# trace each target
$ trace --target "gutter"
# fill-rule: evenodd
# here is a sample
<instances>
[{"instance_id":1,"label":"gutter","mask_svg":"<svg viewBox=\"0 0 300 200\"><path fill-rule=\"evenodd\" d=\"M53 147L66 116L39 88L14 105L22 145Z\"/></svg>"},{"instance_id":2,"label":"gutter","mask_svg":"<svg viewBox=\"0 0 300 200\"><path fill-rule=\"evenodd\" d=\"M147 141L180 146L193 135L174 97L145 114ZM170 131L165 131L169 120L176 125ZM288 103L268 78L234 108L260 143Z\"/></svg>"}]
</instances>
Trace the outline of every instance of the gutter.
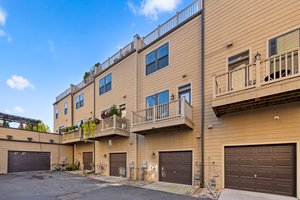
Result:
<instances>
[{"instance_id":1,"label":"gutter","mask_svg":"<svg viewBox=\"0 0 300 200\"><path fill-rule=\"evenodd\" d=\"M204 166L205 168L204 161L204 115L205 107L204 88L205 90L204 83L204 63L205 65L204 59L205 55L204 50L205 45L204 44L204 14L205 16L204 7L204 0L201 0L202 11L201 18L201 60L201 187L204 188L204 180L205 182L204 173Z\"/></svg>"}]
</instances>

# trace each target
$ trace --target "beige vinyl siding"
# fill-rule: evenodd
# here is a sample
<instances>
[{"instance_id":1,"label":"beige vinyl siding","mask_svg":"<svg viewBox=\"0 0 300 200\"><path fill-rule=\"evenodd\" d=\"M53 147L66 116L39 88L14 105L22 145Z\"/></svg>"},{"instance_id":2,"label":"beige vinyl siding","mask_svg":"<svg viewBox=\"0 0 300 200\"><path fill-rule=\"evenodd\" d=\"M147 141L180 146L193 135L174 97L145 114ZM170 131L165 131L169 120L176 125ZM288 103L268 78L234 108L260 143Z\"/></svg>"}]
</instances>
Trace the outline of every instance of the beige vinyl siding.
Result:
<instances>
[{"instance_id":1,"label":"beige vinyl siding","mask_svg":"<svg viewBox=\"0 0 300 200\"><path fill-rule=\"evenodd\" d=\"M148 161L148 167L146 178L151 181L158 181L159 170L158 167L159 151L170 151L193 150L193 165L195 168L195 163L200 161L200 120L200 97L201 93L200 88L200 57L201 53L200 48L201 44L200 41L200 16L198 16L193 19L146 49L139 54L138 67L138 98L137 107L140 110L145 108L145 101L147 96L167 90L169 90L169 101L171 95L174 94L175 99L178 99L178 87L191 83L191 100L193 108L193 115L194 129L192 130L157 131L154 133L150 133L144 136L139 136L138 143L138 152L139 168L143 161ZM145 56L149 53L168 42L169 44L169 65L147 76L145 74ZM152 153L156 153L156 157L152 158ZM193 174L199 169L192 168L194 169Z\"/></svg>"},{"instance_id":2,"label":"beige vinyl siding","mask_svg":"<svg viewBox=\"0 0 300 200\"><path fill-rule=\"evenodd\" d=\"M71 101L71 95L69 95L57 103L53 106L53 118L54 122L53 131L57 133L60 126L62 126L66 127L71 126L71 106L72 108ZM64 104L67 103L68 103L68 112L65 116L64 111ZM57 120L55 116L56 110L56 108L58 108L58 118Z\"/></svg>"},{"instance_id":3,"label":"beige vinyl siding","mask_svg":"<svg viewBox=\"0 0 300 200\"><path fill-rule=\"evenodd\" d=\"M79 162L80 164L80 170L83 170L83 152L92 152L93 154L93 161L94 159L94 143L92 142L88 142L86 143L82 143L74 144L74 161L75 163Z\"/></svg>"},{"instance_id":4,"label":"beige vinyl siding","mask_svg":"<svg viewBox=\"0 0 300 200\"><path fill-rule=\"evenodd\" d=\"M299 136L300 104L296 103L281 105L235 113L222 116L217 119L211 107L212 95L212 75L226 72L226 58L249 48L253 58L257 51L260 53L263 59L267 57L268 53L268 40L274 37L297 28L300 20L300 1L295 0L287 1L272 0L264 1L243 1L238 3L232 0L227 1L205 1L205 108L205 179L208 180L213 176L217 176L217 187L223 187L224 175L222 171L224 166L223 157L223 151L224 145L234 145L274 143L299 142ZM233 47L227 48L227 43L232 43ZM280 120L273 120L274 116L279 116ZM210 125L214 127L211 129L206 128Z\"/></svg>"},{"instance_id":5,"label":"beige vinyl siding","mask_svg":"<svg viewBox=\"0 0 300 200\"><path fill-rule=\"evenodd\" d=\"M75 126L76 125L79 120L85 120L89 118L94 116L94 87L93 83L74 94L73 101L73 106L74 118L73 122ZM84 94L84 106L77 109L76 108L76 97L82 94L83 94Z\"/></svg>"},{"instance_id":6,"label":"beige vinyl siding","mask_svg":"<svg viewBox=\"0 0 300 200\"><path fill-rule=\"evenodd\" d=\"M136 93L135 89L136 75L136 61L137 51L122 60L111 68L106 71L98 76L95 80L96 108L96 117L101 119L101 113L102 111L110 108L113 104L119 108L120 105L125 104L126 108L126 119L131 120L131 112L135 110L135 103ZM106 165L103 175L109 175L109 154L119 152L127 152L127 174L129 177L129 168L128 166L130 162L136 162L136 157L135 134L131 133L129 138L117 136L118 137L109 137L101 138L96 141L96 165L99 166L99 164ZM112 77L112 88L109 92L99 95L99 80L104 77L111 73ZM109 146L109 140L111 140L111 146ZM96 168L97 173L99 168L99 167ZM104 154L108 155L104 158Z\"/></svg>"}]
</instances>

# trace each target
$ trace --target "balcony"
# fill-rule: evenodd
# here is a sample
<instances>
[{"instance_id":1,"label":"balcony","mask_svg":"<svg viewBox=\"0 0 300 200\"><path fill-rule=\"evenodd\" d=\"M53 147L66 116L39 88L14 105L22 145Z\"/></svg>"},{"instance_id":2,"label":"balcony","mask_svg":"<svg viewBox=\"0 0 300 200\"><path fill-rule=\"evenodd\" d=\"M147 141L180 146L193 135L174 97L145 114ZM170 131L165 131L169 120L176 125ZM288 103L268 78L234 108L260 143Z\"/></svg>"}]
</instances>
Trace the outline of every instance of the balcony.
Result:
<instances>
[{"instance_id":1,"label":"balcony","mask_svg":"<svg viewBox=\"0 0 300 200\"><path fill-rule=\"evenodd\" d=\"M213 94L212 107L216 115L220 116L224 114L253 109L297 101L300 99L300 72L299 74L300 66L300 48L299 48L277 55L276 55L264 60L257 59L256 62L247 66L243 66L236 69L213 77Z\"/></svg>"},{"instance_id":2,"label":"balcony","mask_svg":"<svg viewBox=\"0 0 300 200\"><path fill-rule=\"evenodd\" d=\"M93 136L90 134L89 138L85 139L82 129L76 130L71 132L67 132L63 134L62 139L62 143L65 144L70 143L87 142L91 140L98 139L102 137L115 136L129 137L130 135L130 129L129 120L128 120L124 118L118 117L115 114L114 116L104 119L100 120L100 122L97 126Z\"/></svg>"},{"instance_id":3,"label":"balcony","mask_svg":"<svg viewBox=\"0 0 300 200\"><path fill-rule=\"evenodd\" d=\"M132 121L131 132L139 134L145 134L153 132L157 130L176 130L184 128L185 129L193 129L194 125L192 115L192 106L183 98L163 104L155 106L138 111L132 113Z\"/></svg>"},{"instance_id":4,"label":"balcony","mask_svg":"<svg viewBox=\"0 0 300 200\"><path fill-rule=\"evenodd\" d=\"M130 129L129 131L130 125L129 120L124 118L119 117L115 115L113 116L99 121L101 122L97 125L97 128L94 135L95 139L103 137L112 136L116 136L129 137L130 135Z\"/></svg>"},{"instance_id":5,"label":"balcony","mask_svg":"<svg viewBox=\"0 0 300 200\"><path fill-rule=\"evenodd\" d=\"M74 143L81 142L83 138L82 135L82 131L80 130L74 130L76 131L68 132L63 133L62 138L62 144L69 144Z\"/></svg>"}]
</instances>

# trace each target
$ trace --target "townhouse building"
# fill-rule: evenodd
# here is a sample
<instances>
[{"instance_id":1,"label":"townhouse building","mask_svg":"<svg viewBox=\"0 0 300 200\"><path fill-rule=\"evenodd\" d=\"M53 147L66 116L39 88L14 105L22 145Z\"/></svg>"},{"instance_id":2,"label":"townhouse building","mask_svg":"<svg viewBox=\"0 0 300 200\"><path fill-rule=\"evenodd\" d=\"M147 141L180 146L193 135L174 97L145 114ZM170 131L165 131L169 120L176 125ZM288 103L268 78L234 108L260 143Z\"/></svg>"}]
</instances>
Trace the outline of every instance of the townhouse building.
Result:
<instances>
[{"instance_id":1,"label":"townhouse building","mask_svg":"<svg viewBox=\"0 0 300 200\"><path fill-rule=\"evenodd\" d=\"M59 132L63 131L63 144L73 144L74 150L74 162L80 162L82 169L95 171L106 176L119 176L137 179L143 179L151 181L162 181L187 184L200 184L200 178L200 112L200 48L201 28L200 30L201 6L200 1L195 1L185 9L179 12L172 18L144 37L134 36L133 41L95 68L93 74L77 85L73 85L57 97L53 105L54 111L54 131ZM82 128L66 131L65 128L83 123L94 118L99 119L94 133L86 137ZM109 110L113 105L120 111L119 115L108 116Z\"/></svg>"},{"instance_id":2,"label":"townhouse building","mask_svg":"<svg viewBox=\"0 0 300 200\"><path fill-rule=\"evenodd\" d=\"M205 103L204 149L205 159L205 176L207 180L215 177L218 187L252 191L299 197L299 172L300 106L299 102L300 82L299 72L300 62L299 40L300 16L300 2L296 0L284 1L205 1L205 23L204 27L205 35L205 87L204 91Z\"/></svg>"},{"instance_id":3,"label":"townhouse building","mask_svg":"<svg viewBox=\"0 0 300 200\"><path fill-rule=\"evenodd\" d=\"M82 163L82 169L92 169L88 163L93 163L95 171L107 176L121 176L131 178L195 185L207 183L216 184L217 188L228 188L300 197L299 155L300 105L300 78L299 74L300 60L300 4L299 0L279 1L239 1L223 1L195 1L145 37L135 36L133 41L95 69L94 74L78 85L74 85L57 97L54 106L54 129L58 132L60 128L78 124L83 120L95 117L100 120L94 135L84 141L81 129L63 133L63 143L74 145L74 159ZM113 104L122 112L120 117L115 115L107 117L105 113ZM68 114L64 114L66 102L68 106Z\"/></svg>"}]
</instances>

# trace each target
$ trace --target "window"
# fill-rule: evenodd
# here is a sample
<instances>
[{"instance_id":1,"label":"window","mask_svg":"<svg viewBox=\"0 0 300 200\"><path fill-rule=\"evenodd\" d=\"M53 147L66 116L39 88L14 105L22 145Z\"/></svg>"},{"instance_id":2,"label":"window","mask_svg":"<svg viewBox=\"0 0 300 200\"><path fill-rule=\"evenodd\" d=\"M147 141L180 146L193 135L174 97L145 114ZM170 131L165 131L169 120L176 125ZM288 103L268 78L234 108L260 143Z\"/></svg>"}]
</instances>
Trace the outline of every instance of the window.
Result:
<instances>
[{"instance_id":1,"label":"window","mask_svg":"<svg viewBox=\"0 0 300 200\"><path fill-rule=\"evenodd\" d=\"M64 127L65 126L60 126L58 132L60 134L62 134L62 131L61 131Z\"/></svg>"},{"instance_id":2,"label":"window","mask_svg":"<svg viewBox=\"0 0 300 200\"><path fill-rule=\"evenodd\" d=\"M66 101L64 104L64 114L66 115L68 112L68 103Z\"/></svg>"},{"instance_id":3,"label":"window","mask_svg":"<svg viewBox=\"0 0 300 200\"><path fill-rule=\"evenodd\" d=\"M169 91L167 90L162 92L146 97L146 107L148 108L146 111L146 120L152 120L153 118L153 109L157 109L155 111L156 114L155 117L156 119L160 119L165 118L169 116L169 105L167 104L169 101ZM153 107L153 106L159 106L154 108Z\"/></svg>"},{"instance_id":4,"label":"window","mask_svg":"<svg viewBox=\"0 0 300 200\"><path fill-rule=\"evenodd\" d=\"M76 97L76 109L78 109L84 106L84 94L83 93L81 94L80 95Z\"/></svg>"},{"instance_id":5,"label":"window","mask_svg":"<svg viewBox=\"0 0 300 200\"><path fill-rule=\"evenodd\" d=\"M55 114L55 118L58 119L58 108L56 108Z\"/></svg>"},{"instance_id":6,"label":"window","mask_svg":"<svg viewBox=\"0 0 300 200\"><path fill-rule=\"evenodd\" d=\"M119 106L119 109L121 113L121 117L124 118L126 118L126 106L127 105L123 104Z\"/></svg>"},{"instance_id":7,"label":"window","mask_svg":"<svg viewBox=\"0 0 300 200\"><path fill-rule=\"evenodd\" d=\"M298 29L293 31L292 31L278 37L274 38L269 41L269 56L274 56L272 55L280 54L287 51L298 48L300 47L300 29Z\"/></svg>"},{"instance_id":8,"label":"window","mask_svg":"<svg viewBox=\"0 0 300 200\"><path fill-rule=\"evenodd\" d=\"M228 58L228 66L229 76L228 91L232 91L242 89L246 87L247 86L254 84L252 81L251 77L253 76L251 68L247 67L250 63L250 54L248 49L247 51L245 51L235 55Z\"/></svg>"},{"instance_id":9,"label":"window","mask_svg":"<svg viewBox=\"0 0 300 200\"><path fill-rule=\"evenodd\" d=\"M185 99L190 105L191 103L191 84L189 84L179 87L179 95L178 93L179 98L185 97Z\"/></svg>"},{"instance_id":10,"label":"window","mask_svg":"<svg viewBox=\"0 0 300 200\"><path fill-rule=\"evenodd\" d=\"M148 75L154 72L167 66L168 66L169 62L169 44L167 43L157 49L146 55L146 75Z\"/></svg>"},{"instance_id":11,"label":"window","mask_svg":"<svg viewBox=\"0 0 300 200\"><path fill-rule=\"evenodd\" d=\"M78 128L80 128L84 121L83 120L79 120L77 123Z\"/></svg>"},{"instance_id":12,"label":"window","mask_svg":"<svg viewBox=\"0 0 300 200\"><path fill-rule=\"evenodd\" d=\"M154 107L152 106L163 104L169 102L169 91L167 90L162 92L146 97L146 107Z\"/></svg>"},{"instance_id":13,"label":"window","mask_svg":"<svg viewBox=\"0 0 300 200\"><path fill-rule=\"evenodd\" d=\"M112 80L112 76L111 73L109 74L103 78L101 80L100 78L99 85L99 95L101 95L111 90L112 88L112 83L111 85Z\"/></svg>"}]
</instances>

